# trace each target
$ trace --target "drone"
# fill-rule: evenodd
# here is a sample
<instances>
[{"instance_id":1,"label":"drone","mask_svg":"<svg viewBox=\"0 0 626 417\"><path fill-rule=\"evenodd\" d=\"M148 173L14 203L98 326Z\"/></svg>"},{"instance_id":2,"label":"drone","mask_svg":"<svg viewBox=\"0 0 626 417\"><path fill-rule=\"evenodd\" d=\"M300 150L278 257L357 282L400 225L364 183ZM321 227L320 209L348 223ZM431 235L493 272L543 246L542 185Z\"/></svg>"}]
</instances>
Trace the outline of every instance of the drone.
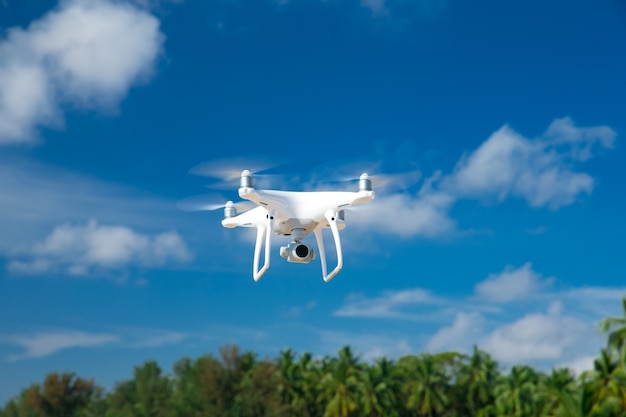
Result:
<instances>
[{"instance_id":1,"label":"drone","mask_svg":"<svg viewBox=\"0 0 626 417\"><path fill-rule=\"evenodd\" d=\"M287 246L280 247L280 255L289 262L307 264L317 256L315 250L302 241L312 232L315 237L320 258L323 280L327 282L334 278L343 268L343 257L339 231L345 229L345 208L370 201L376 196L372 188L372 181L366 172L359 177L359 187L357 192L341 191L291 191L254 189L253 174L248 170L242 170L238 192L240 198L256 204L254 208L238 213L240 205L229 200L224 207L224 218L221 222L225 228L246 227L256 227L257 231L253 262L253 280L258 281L270 268L271 235L290 236L292 240ZM322 231L328 227L333 235L337 264L332 271L328 274ZM259 266L264 247L264 266Z\"/></svg>"}]
</instances>

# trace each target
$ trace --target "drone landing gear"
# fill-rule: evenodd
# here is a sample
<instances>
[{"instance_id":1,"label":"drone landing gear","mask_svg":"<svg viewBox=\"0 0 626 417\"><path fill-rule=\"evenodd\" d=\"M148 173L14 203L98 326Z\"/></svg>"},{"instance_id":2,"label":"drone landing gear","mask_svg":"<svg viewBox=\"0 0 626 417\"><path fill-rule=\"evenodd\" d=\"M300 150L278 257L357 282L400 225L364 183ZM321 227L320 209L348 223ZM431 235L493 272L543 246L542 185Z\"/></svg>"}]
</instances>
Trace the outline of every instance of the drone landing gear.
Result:
<instances>
[{"instance_id":1,"label":"drone landing gear","mask_svg":"<svg viewBox=\"0 0 626 417\"><path fill-rule=\"evenodd\" d=\"M314 232L320 254L320 259L322 267L322 273L324 281L327 282L336 276L341 270L343 266L342 252L340 238L336 218L336 214L333 212L328 212L325 216L331 229L337 254L337 266L327 275L327 268L325 252L321 227L316 228Z\"/></svg>"},{"instance_id":2,"label":"drone landing gear","mask_svg":"<svg viewBox=\"0 0 626 417\"><path fill-rule=\"evenodd\" d=\"M256 225L257 233L254 256L253 277L255 281L258 281L269 268L270 264L270 238L272 227L273 215L269 214L267 216L267 221L265 224L261 223ZM263 245L265 248L265 258L263 267L259 269L260 256Z\"/></svg>"},{"instance_id":3,"label":"drone landing gear","mask_svg":"<svg viewBox=\"0 0 626 417\"><path fill-rule=\"evenodd\" d=\"M268 213L266 222L256 224L257 233L254 256L253 275L254 280L258 281L270 267L270 252L271 234L274 217L271 213ZM327 264L322 232L323 225L318 226L314 231L320 257L323 278L325 282L329 282L333 278L340 272L343 266L342 250L337 220L337 214L334 212L327 212L325 217L330 228L333 236L337 259L337 264L333 270L329 273L327 271ZM306 263L315 258L315 252L306 245L300 243L304 236L304 229L293 229L294 241L290 243L287 247L281 247L281 256L292 262ZM263 248L265 249L263 266L259 268ZM306 253L298 251L306 249Z\"/></svg>"}]
</instances>

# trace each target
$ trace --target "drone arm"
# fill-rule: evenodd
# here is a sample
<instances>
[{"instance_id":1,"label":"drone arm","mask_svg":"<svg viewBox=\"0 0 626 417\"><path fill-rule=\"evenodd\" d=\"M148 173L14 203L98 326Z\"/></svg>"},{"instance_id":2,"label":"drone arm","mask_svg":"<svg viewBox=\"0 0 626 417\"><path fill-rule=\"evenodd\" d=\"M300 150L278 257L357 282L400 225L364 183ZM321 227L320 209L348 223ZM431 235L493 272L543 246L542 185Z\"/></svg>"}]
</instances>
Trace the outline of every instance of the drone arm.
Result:
<instances>
[{"instance_id":1,"label":"drone arm","mask_svg":"<svg viewBox=\"0 0 626 417\"><path fill-rule=\"evenodd\" d=\"M264 225L263 223L257 224L257 235L254 256L253 277L255 281L258 281L269 268L270 264L270 241L272 216L268 214L268 220ZM265 258L263 267L259 270L259 266L261 251L264 246L265 248Z\"/></svg>"},{"instance_id":2,"label":"drone arm","mask_svg":"<svg viewBox=\"0 0 626 417\"><path fill-rule=\"evenodd\" d=\"M342 251L338 227L337 224L336 213L332 212L327 212L325 216L331 229L337 254L337 265L331 272L327 274L327 269L326 260L321 228L315 229L315 235L320 255L320 259L322 266L322 272L324 281L327 282L336 276L341 270L343 266Z\"/></svg>"}]
</instances>

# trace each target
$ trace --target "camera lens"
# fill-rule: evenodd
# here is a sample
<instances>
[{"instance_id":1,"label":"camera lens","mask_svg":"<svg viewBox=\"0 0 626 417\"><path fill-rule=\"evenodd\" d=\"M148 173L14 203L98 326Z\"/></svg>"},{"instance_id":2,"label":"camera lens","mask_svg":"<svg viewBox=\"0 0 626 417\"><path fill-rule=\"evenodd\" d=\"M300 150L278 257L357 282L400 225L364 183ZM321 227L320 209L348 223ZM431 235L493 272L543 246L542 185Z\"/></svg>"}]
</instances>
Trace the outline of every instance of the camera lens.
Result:
<instances>
[{"instance_id":1,"label":"camera lens","mask_svg":"<svg viewBox=\"0 0 626 417\"><path fill-rule=\"evenodd\" d=\"M307 246L303 244L296 246L295 251L296 255L300 258L305 258L308 256L309 252L309 250Z\"/></svg>"}]
</instances>

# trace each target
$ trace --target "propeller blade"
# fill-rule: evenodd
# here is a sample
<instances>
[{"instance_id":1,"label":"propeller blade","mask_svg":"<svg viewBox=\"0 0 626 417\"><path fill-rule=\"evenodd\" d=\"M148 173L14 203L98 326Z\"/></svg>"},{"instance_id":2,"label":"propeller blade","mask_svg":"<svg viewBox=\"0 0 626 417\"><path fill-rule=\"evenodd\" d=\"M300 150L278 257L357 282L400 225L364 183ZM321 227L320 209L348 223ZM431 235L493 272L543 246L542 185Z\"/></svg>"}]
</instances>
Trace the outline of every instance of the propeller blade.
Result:
<instances>
[{"instance_id":1,"label":"propeller blade","mask_svg":"<svg viewBox=\"0 0 626 417\"><path fill-rule=\"evenodd\" d=\"M389 174L381 174L369 175L372 181L374 191L395 192L405 190L417 184L422 177L421 171L416 169L411 171Z\"/></svg>"},{"instance_id":2,"label":"propeller blade","mask_svg":"<svg viewBox=\"0 0 626 417\"><path fill-rule=\"evenodd\" d=\"M225 208L227 203L226 199L222 199L218 196L210 194L204 194L200 195L189 197L179 201L176 206L183 211L212 211ZM240 201L233 204L238 213L242 213L256 207L255 203L248 201Z\"/></svg>"},{"instance_id":3,"label":"propeller blade","mask_svg":"<svg viewBox=\"0 0 626 417\"><path fill-rule=\"evenodd\" d=\"M363 158L358 159L352 158L329 162L314 168L310 177L313 184L315 184L315 188L321 188L326 184L330 184L342 189L346 188L345 183L358 183L360 174L364 173L368 173L369 178L372 182L374 191L378 193L383 192L395 192L405 190L417 184L420 180L422 176L421 171L411 166L409 170L400 171L394 166L392 166L393 170L385 170L391 163L379 160Z\"/></svg>"},{"instance_id":4,"label":"propeller blade","mask_svg":"<svg viewBox=\"0 0 626 417\"><path fill-rule=\"evenodd\" d=\"M272 182L276 183L289 181L289 177L284 174L275 174L270 172L275 168L284 165L285 161L279 160L276 158L253 156L245 156L243 157L235 157L212 160L201 163L191 168L188 172L193 175L204 176L213 179L211 183L207 185L207 188L219 190L237 189L239 185L239 181L243 170L248 170L254 175L255 187L262 188L272 188Z\"/></svg>"}]
</instances>

